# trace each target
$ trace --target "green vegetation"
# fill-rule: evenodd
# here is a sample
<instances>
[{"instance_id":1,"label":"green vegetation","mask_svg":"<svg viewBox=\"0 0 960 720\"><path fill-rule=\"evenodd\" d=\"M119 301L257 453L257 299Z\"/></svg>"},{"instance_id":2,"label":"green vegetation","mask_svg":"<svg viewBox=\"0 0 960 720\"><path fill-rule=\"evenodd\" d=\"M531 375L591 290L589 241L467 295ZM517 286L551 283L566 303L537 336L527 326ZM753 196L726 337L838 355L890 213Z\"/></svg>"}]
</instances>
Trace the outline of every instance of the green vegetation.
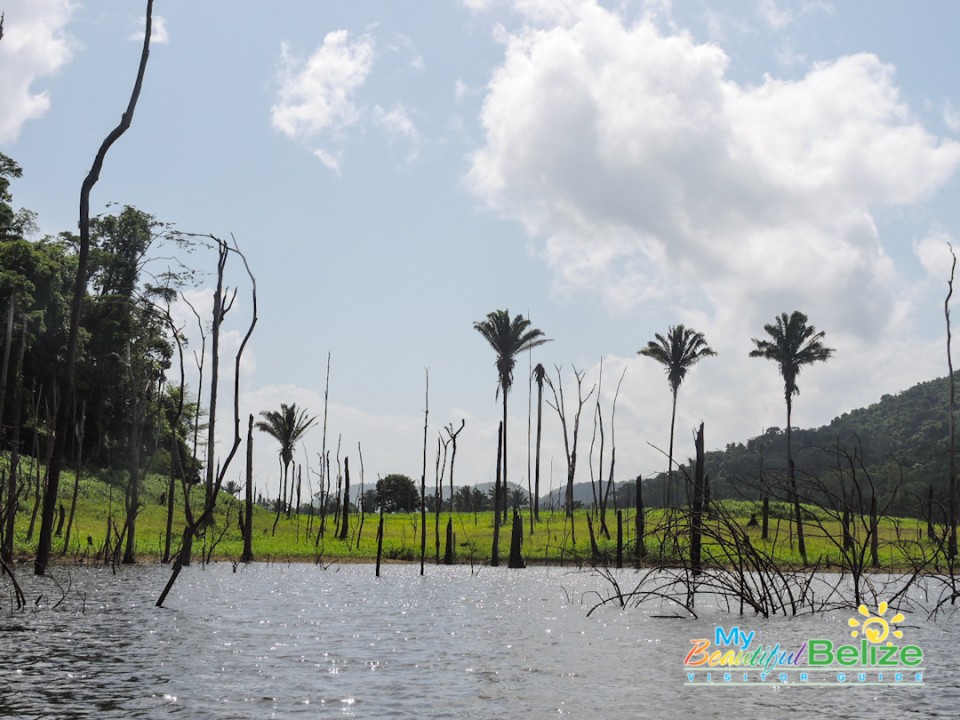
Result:
<instances>
[{"instance_id":1,"label":"green vegetation","mask_svg":"<svg viewBox=\"0 0 960 720\"><path fill-rule=\"evenodd\" d=\"M372 561L376 555L377 515L367 512L361 529L358 513L351 518L350 535L344 540L336 539L334 514L327 514L325 535L316 541L321 521L318 508L313 518L306 511L280 520L273 535L274 509L256 505L253 517L253 554L257 561ZM113 535L111 546L115 546L123 529L124 474L107 472L81 480L69 551L63 554L63 536L54 537L54 559L59 562L110 563L109 552L104 556L108 525ZM576 544L571 543L570 526L561 507L556 512L544 510L532 536L525 531L523 553L527 562L579 564L593 561L586 508L574 512ZM721 503L724 514L734 517L753 542L785 565L801 565L801 558L791 530L792 506L784 501L771 503L771 539L761 542L759 528L750 526L751 517L759 515L759 503L732 500ZM144 478L141 490L142 511L138 515L136 553L141 562L157 562L162 555L166 518L166 479L151 473ZM926 538L923 521L887 517L879 521L879 557L882 568L911 566L917 545L932 553L938 546ZM218 499L214 521L202 544L193 547L197 557L223 561L238 561L244 546L237 518L243 503L224 491ZM493 511L453 512L457 562L482 564L489 560L493 535ZM808 557L826 568L845 564L837 544L842 537L841 523L821 508L803 507ZM645 540L649 563L682 564L689 549L688 538L672 536L677 511L658 509L646 511L646 526L652 529ZM419 512L385 513L384 558L411 561L419 557ZM37 538L26 539L34 496L30 493L22 502L23 511L17 515L15 544L22 559L33 554ZM616 555L616 536L595 538L600 561L612 564ZM635 540L629 529L634 527L634 510L624 510L624 554L630 564ZM702 550L704 558L724 559L719 543L705 536ZM180 509L174 518L174 527L182 527L185 520ZM706 525L714 524L716 532L723 533L720 520L707 518ZM73 474L64 472L64 487L73 487ZM428 537L433 537L433 515L428 515ZM443 512L439 518L444 528L450 513ZM174 502L179 509L183 505L179 490ZM862 538L865 526L862 522L855 534ZM203 493L202 485L194 485L191 492ZM433 559L435 549L430 546L426 555ZM5 459L0 460L0 469L6 469Z\"/></svg>"}]
</instances>

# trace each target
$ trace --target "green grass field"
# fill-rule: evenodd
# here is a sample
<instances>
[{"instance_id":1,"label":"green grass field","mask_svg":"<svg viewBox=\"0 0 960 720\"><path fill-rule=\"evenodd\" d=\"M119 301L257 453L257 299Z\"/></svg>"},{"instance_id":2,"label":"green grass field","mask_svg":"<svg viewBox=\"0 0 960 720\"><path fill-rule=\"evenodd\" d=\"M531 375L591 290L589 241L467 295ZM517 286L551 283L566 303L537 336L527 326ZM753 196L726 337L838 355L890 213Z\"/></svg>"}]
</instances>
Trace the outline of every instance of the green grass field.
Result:
<instances>
[{"instance_id":1,"label":"green grass field","mask_svg":"<svg viewBox=\"0 0 960 720\"><path fill-rule=\"evenodd\" d=\"M336 540L333 515L326 518L326 533L317 541L320 518L304 515L282 516L273 534L275 513L257 506L254 513L253 553L257 561L375 560L378 516L350 514L348 539ZM63 562L91 561L104 545L109 517L114 527L123 526L123 473L112 478L85 477L81 484L69 548L64 548L64 533L54 539L53 548ZM541 510L540 520L531 532L529 513L523 510L524 528L523 555L528 563L576 563L590 561L591 549L586 509L575 512L573 530L562 511ZM742 501L724 502L724 509L749 535L752 543L786 565L801 564L787 508L774 506L768 541L760 539L760 527L746 527L752 513L759 517L759 504ZM442 557L448 519L452 517L457 563L484 563L490 559L493 533L493 513L443 513L440 517L440 553ZM926 524L914 519L881 519L879 553L882 567L906 567L920 553L932 554L936 546L922 536ZM166 506L159 501L166 485L160 477L148 476L140 493L143 508L137 519L137 559L143 562L156 561L162 556L166 522ZM217 538L211 559L236 560L241 556L242 542L238 521L241 502L222 492L213 527L204 540L194 544L194 553L208 553L212 537ZM397 513L384 516L384 558L388 560L420 560L420 513ZM831 538L840 538L840 524L816 508L806 508L811 519L805 522L808 560L829 566L842 564L841 553ZM677 561L687 554L688 536L681 532L676 541L662 542L667 535L660 529L669 518L662 509L647 510L645 544L649 561ZM16 524L15 551L19 558L33 557L39 532L39 516L30 540L27 535L35 496L32 491L22 498ZM605 561L612 563L616 552L617 512L608 509L609 539L600 534L599 519L594 517L598 548ZM635 510L623 511L624 564L633 563ZM427 513L426 562L436 561L436 526L433 513ZM178 492L173 529L173 549L178 548L184 525L182 498ZM66 471L61 480L60 497L67 514L75 477ZM510 523L500 532L500 557L505 563L510 544ZM704 538L704 557L724 557L716 542ZM717 520L706 519L707 527L723 537ZM858 542L866 544L863 525L857 527ZM202 498L202 486L193 491Z\"/></svg>"}]
</instances>

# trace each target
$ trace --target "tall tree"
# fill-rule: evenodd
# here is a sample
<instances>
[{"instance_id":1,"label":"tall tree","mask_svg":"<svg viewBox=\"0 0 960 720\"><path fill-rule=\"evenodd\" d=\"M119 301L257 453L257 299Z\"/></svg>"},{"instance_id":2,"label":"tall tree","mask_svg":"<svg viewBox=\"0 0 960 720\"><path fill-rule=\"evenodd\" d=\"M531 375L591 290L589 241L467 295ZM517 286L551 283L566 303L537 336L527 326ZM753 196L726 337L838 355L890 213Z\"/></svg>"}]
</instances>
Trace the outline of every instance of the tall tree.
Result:
<instances>
[{"instance_id":1,"label":"tall tree","mask_svg":"<svg viewBox=\"0 0 960 720\"><path fill-rule=\"evenodd\" d=\"M535 466L534 470L535 476L533 504L533 512L535 520L539 521L540 470L542 427L543 386L546 376L546 370L542 364L538 363L534 368L533 373L537 388L537 424L535 454Z\"/></svg>"},{"instance_id":2,"label":"tall tree","mask_svg":"<svg viewBox=\"0 0 960 720\"><path fill-rule=\"evenodd\" d=\"M281 498L286 499L289 473L289 466L293 459L295 445L313 424L317 417L310 417L305 409L299 409L294 402L292 405L281 404L280 411L262 411L260 414L263 419L256 422L256 428L274 438L280 445L279 456L283 466L283 472Z\"/></svg>"},{"instance_id":3,"label":"tall tree","mask_svg":"<svg viewBox=\"0 0 960 720\"><path fill-rule=\"evenodd\" d=\"M675 421L678 391L690 368L706 357L717 355L706 342L703 334L680 324L669 328L666 337L658 333L654 335L657 340L648 342L646 347L637 353L653 359L664 367L672 395L672 405L668 457L668 475L664 503L668 506L672 503L673 481L673 452L675 432Z\"/></svg>"},{"instance_id":4,"label":"tall tree","mask_svg":"<svg viewBox=\"0 0 960 720\"><path fill-rule=\"evenodd\" d=\"M793 504L799 549L804 565L807 561L802 524L800 502L797 491L791 440L792 397L799 394L797 379L803 366L829 359L835 350L824 346L825 333L808 324L808 317L800 311L793 311L790 315L783 313L777 317L774 323L765 325L764 329L770 339L751 339L756 347L749 353L750 357L759 357L776 361L784 381L784 394L787 412L787 425L786 429L788 470L788 490Z\"/></svg>"},{"instance_id":5,"label":"tall tree","mask_svg":"<svg viewBox=\"0 0 960 720\"><path fill-rule=\"evenodd\" d=\"M474 323L474 327L487 341L497 354L496 365L498 376L498 393L502 392L503 400L503 418L502 479L503 487L507 487L507 428L508 394L513 382L513 373L517 355L549 341L541 330L533 327L531 321L518 314L512 320L508 310L497 310L488 314L486 319Z\"/></svg>"},{"instance_id":6,"label":"tall tree","mask_svg":"<svg viewBox=\"0 0 960 720\"><path fill-rule=\"evenodd\" d=\"M80 240L77 269L70 311L70 321L65 364L61 377L55 436L41 519L41 525L34 570L36 575L44 575L50 556L60 476L65 452L65 440L68 433L69 416L73 401L81 315L87 280L87 272L90 244L90 196L93 188L98 181L107 153L111 147L130 127L141 90L149 54L152 26L153 0L147 0L146 6L144 39L136 78L127 107L118 124L106 137L100 146L90 170L82 183L79 206L79 222Z\"/></svg>"}]
</instances>

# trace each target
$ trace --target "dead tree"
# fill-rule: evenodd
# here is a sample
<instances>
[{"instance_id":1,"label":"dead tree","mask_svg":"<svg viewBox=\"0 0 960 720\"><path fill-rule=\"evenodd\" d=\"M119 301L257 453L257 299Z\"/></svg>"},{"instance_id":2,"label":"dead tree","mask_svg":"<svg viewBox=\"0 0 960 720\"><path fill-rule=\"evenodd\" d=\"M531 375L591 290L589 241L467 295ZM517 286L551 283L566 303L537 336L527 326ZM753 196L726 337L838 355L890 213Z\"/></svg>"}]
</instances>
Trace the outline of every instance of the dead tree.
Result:
<instances>
[{"instance_id":1,"label":"dead tree","mask_svg":"<svg viewBox=\"0 0 960 720\"><path fill-rule=\"evenodd\" d=\"M349 532L349 515L350 493L350 483L349 458L345 456L344 465L344 489L342 501L342 512L340 520L340 529L338 539L342 540L346 540Z\"/></svg>"},{"instance_id":2,"label":"dead tree","mask_svg":"<svg viewBox=\"0 0 960 720\"><path fill-rule=\"evenodd\" d=\"M568 428L567 410L565 405L562 381L561 366L555 366L557 377L556 387L548 375L546 379L554 398L553 404L548 399L548 405L556 411L560 420L563 432L565 454L567 462L567 476L565 502L565 512L571 523L571 540L574 547L576 546L575 526L573 516L574 503L573 496L573 488L577 459L577 451L581 412L583 407L596 389L595 384L584 398L582 381L586 373L573 368L573 373L577 383L578 404L573 420L572 434Z\"/></svg>"},{"instance_id":3,"label":"dead tree","mask_svg":"<svg viewBox=\"0 0 960 720\"><path fill-rule=\"evenodd\" d=\"M448 520L446 531L446 547L444 557L444 564L451 565L454 563L454 535L452 523L452 518L454 510L454 472L457 447L457 438L460 433L465 427L465 419L462 419L460 428L454 431L452 423L445 427L449 441L452 446L450 465L450 513Z\"/></svg>"},{"instance_id":4,"label":"dead tree","mask_svg":"<svg viewBox=\"0 0 960 720\"><path fill-rule=\"evenodd\" d=\"M947 335L947 354L949 381L949 405L948 426L949 430L948 465L949 470L948 489L949 494L948 501L948 558L952 561L957 555L958 495L958 487L955 452L955 383L951 350L951 330L949 305L953 291L953 284L956 266L956 256L952 247L948 245L952 259L948 290L944 303L944 307Z\"/></svg>"},{"instance_id":5,"label":"dead tree","mask_svg":"<svg viewBox=\"0 0 960 720\"><path fill-rule=\"evenodd\" d=\"M242 516L243 520L243 549L240 561L246 563L252 562L254 558L252 548L253 491L253 439L254 417L251 413L248 417L248 426L246 456L245 501L244 511Z\"/></svg>"},{"instance_id":6,"label":"dead tree","mask_svg":"<svg viewBox=\"0 0 960 720\"><path fill-rule=\"evenodd\" d=\"M639 474L636 479L636 506L635 529L635 561L638 568L646 556L645 537L645 511L642 496L642 478Z\"/></svg>"},{"instance_id":7,"label":"dead tree","mask_svg":"<svg viewBox=\"0 0 960 720\"><path fill-rule=\"evenodd\" d=\"M77 265L70 310L70 320L67 340L65 366L61 377L55 436L43 507L40 532L34 570L37 575L45 574L51 551L53 530L61 470L63 465L66 439L69 429L69 418L74 392L81 315L84 296L87 288L90 247L90 194L99 178L106 155L110 148L130 127L141 90L149 54L152 29L153 0L147 0L146 6L144 39L135 83L126 109L119 123L105 138L96 155L92 166L82 184L80 196L79 240Z\"/></svg>"},{"instance_id":8,"label":"dead tree","mask_svg":"<svg viewBox=\"0 0 960 720\"><path fill-rule=\"evenodd\" d=\"M429 400L429 370L425 370L425 399L424 422L423 460L422 469L420 495L421 514L420 529L420 575L424 576L424 566L426 546L426 514L425 485L427 454L427 444Z\"/></svg>"},{"instance_id":9,"label":"dead tree","mask_svg":"<svg viewBox=\"0 0 960 720\"><path fill-rule=\"evenodd\" d=\"M183 533L182 542L169 579L155 605L161 607L184 565L189 563L193 539L201 529L206 527L212 519L220 487L241 442L239 401L240 389L240 367L243 353L257 323L257 305L256 282L245 257L236 246L235 239L232 248L225 242L211 235L209 238L215 242L218 250L218 273L217 288L214 298L214 321L212 334L216 343L225 314L232 307L233 299L228 303L223 303L227 293L222 283L228 254L234 253L240 257L251 284L251 320L234 358L233 421L234 431L231 446L212 481L212 485L205 495L205 501L199 514L195 515L191 510L188 483L184 482L184 507L187 521ZM211 420L208 426L208 450L215 447L213 411L217 401L215 382L210 394ZM208 462L212 462L211 452L208 452ZM212 470L208 468L208 475L212 475ZM231 298L236 296L235 290Z\"/></svg>"},{"instance_id":10,"label":"dead tree","mask_svg":"<svg viewBox=\"0 0 960 720\"><path fill-rule=\"evenodd\" d=\"M702 568L701 550L702 546L705 476L704 465L704 425L702 421L695 437L695 445L696 455L693 488L693 495L691 525L691 538L690 557L693 574L700 575Z\"/></svg>"}]
</instances>

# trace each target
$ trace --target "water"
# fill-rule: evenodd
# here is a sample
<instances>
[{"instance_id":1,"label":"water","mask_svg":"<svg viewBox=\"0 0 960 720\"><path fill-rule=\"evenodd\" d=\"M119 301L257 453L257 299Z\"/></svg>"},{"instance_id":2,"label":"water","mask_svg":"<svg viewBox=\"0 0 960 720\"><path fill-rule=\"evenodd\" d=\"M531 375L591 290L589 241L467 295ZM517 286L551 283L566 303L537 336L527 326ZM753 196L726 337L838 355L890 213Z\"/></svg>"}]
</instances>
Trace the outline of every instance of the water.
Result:
<instances>
[{"instance_id":1,"label":"water","mask_svg":"<svg viewBox=\"0 0 960 720\"><path fill-rule=\"evenodd\" d=\"M274 718L297 717L416 718L677 717L695 715L747 718L793 717L871 718L956 717L960 701L960 678L955 667L960 618L930 622L918 614L905 621L906 639L924 648L924 687L686 686L682 662L693 637L712 637L716 624L754 629L765 642L796 646L809 637L849 638L849 611L790 619L738 618L706 609L699 619L662 619L665 609L603 607L588 618L587 611L608 589L601 577L557 568L502 569L428 566L423 578L415 566L387 565L378 581L371 565L255 565L234 571L229 564L185 569L162 610L153 605L170 571L156 566L125 568L118 574L89 568L54 568L53 576L67 593L58 609L51 607L64 595L51 580L21 574L30 609L16 612L7 579L0 580L0 716L22 718ZM634 576L625 570L624 585Z\"/></svg>"}]
</instances>

